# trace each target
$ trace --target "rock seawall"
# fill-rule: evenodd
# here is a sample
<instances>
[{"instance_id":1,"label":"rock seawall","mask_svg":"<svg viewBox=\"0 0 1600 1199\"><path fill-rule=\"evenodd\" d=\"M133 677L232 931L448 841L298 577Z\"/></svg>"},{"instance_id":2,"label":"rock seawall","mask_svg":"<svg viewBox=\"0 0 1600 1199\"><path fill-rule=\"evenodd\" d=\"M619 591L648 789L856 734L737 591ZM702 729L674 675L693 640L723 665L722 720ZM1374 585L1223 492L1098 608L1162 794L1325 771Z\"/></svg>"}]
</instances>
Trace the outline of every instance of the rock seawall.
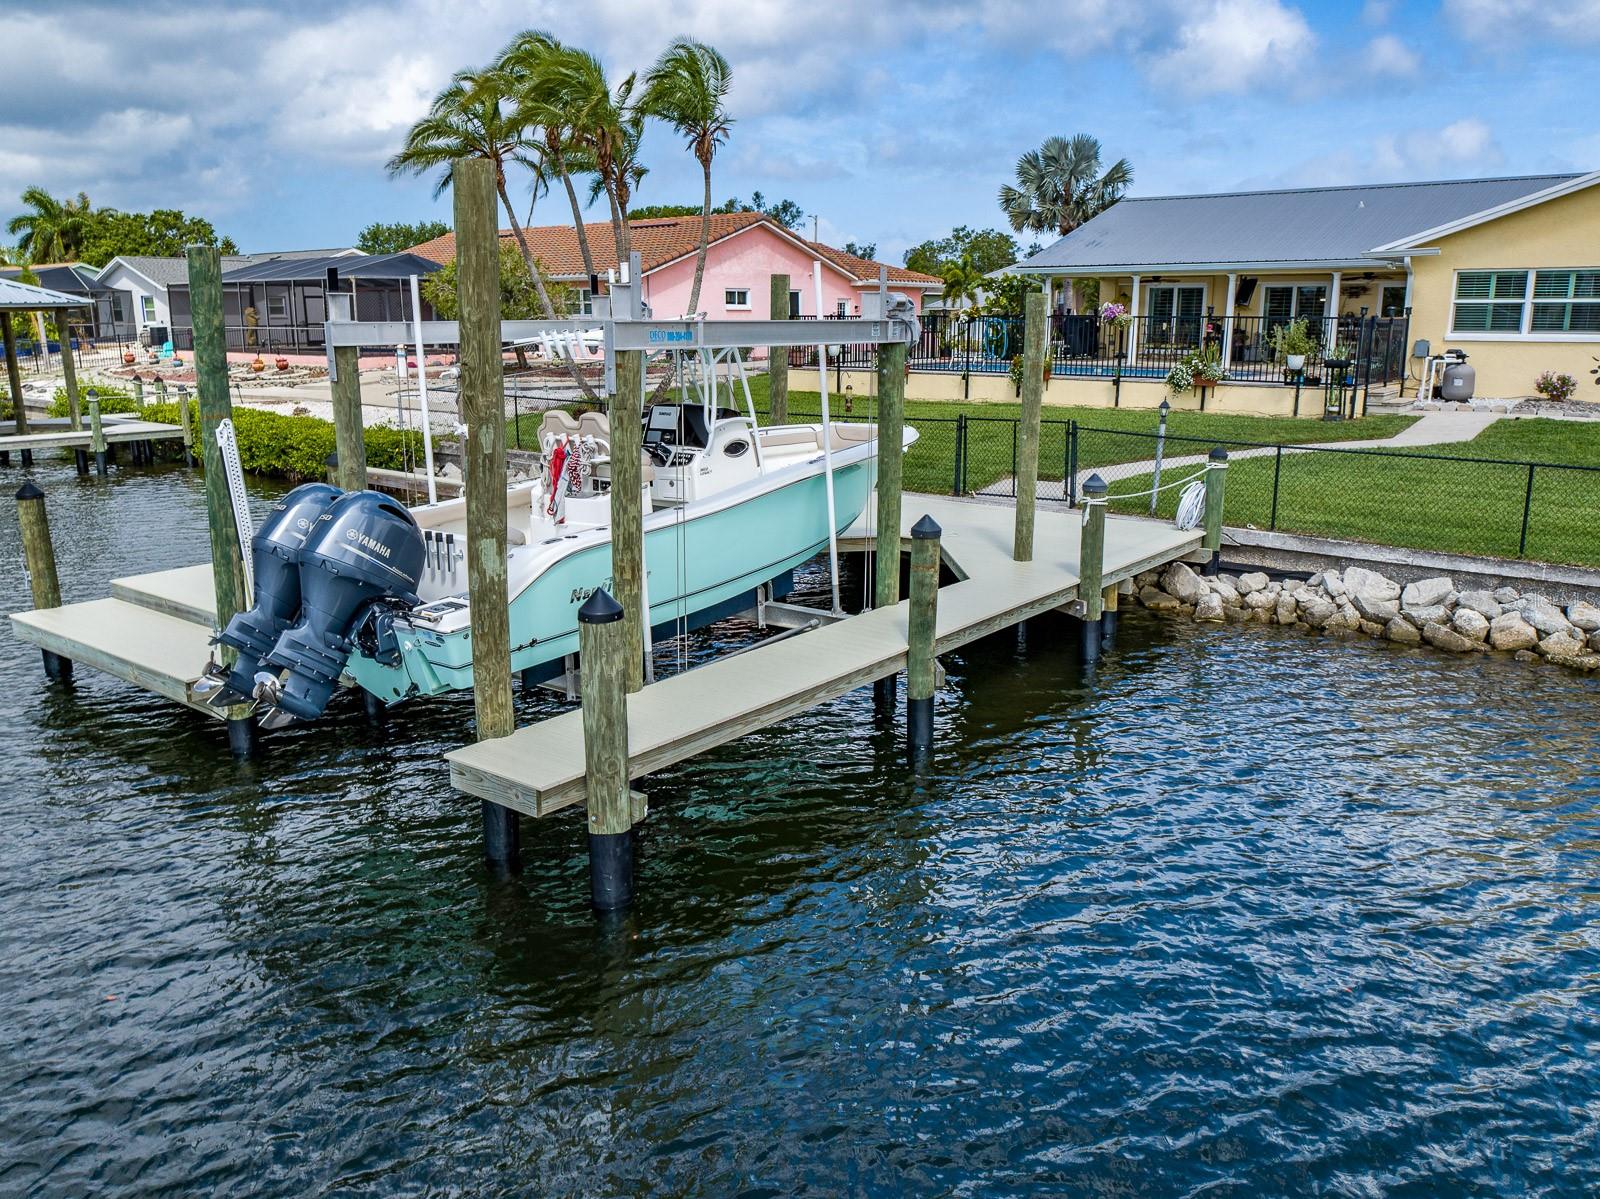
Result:
<instances>
[{"instance_id":1,"label":"rock seawall","mask_svg":"<svg viewBox=\"0 0 1600 1199\"><path fill-rule=\"evenodd\" d=\"M1457 591L1449 577L1440 576L1403 584L1360 566L1321 572L1306 580L1276 580L1261 572L1201 576L1184 563L1172 563L1162 570L1146 572L1122 586L1122 592L1154 612L1189 616L1197 621L1276 624L1305 627L1336 636L1365 635L1407 645L1427 644L1450 653L1504 652L1528 662L1541 661L1580 671L1600 670L1600 606L1580 601L1562 608L1545 597L1509 588Z\"/></svg>"}]
</instances>

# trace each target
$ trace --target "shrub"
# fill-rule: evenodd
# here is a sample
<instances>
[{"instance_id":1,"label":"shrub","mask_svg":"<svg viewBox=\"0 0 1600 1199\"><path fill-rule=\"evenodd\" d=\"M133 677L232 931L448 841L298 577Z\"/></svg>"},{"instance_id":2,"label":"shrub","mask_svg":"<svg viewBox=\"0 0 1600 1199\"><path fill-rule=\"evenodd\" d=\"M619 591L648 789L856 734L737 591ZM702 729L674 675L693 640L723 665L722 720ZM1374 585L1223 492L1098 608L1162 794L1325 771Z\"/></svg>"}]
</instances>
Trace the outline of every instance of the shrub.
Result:
<instances>
[{"instance_id":1,"label":"shrub","mask_svg":"<svg viewBox=\"0 0 1600 1199\"><path fill-rule=\"evenodd\" d=\"M1557 402L1563 402L1572 398L1576 390L1577 382L1573 376L1566 373L1547 370L1538 377L1534 386L1536 392L1547 399Z\"/></svg>"},{"instance_id":2,"label":"shrub","mask_svg":"<svg viewBox=\"0 0 1600 1199\"><path fill-rule=\"evenodd\" d=\"M95 389L102 415L138 412L134 396L128 391L118 388L96 385ZM68 397L64 386L56 389L47 411L51 417L65 417L69 415ZM79 391L80 414L87 416L87 405L86 394L89 388L80 386Z\"/></svg>"},{"instance_id":3,"label":"shrub","mask_svg":"<svg viewBox=\"0 0 1600 1199\"><path fill-rule=\"evenodd\" d=\"M298 482L326 477L326 458L336 450L333 423L313 416L297 416L242 407L234 409L233 417L241 464L246 472ZM382 469L405 469L408 451L413 467L423 456L420 432L376 425L363 431L369 466ZM179 419L177 403L146 405L145 414L149 420L177 424ZM191 403L188 418L198 440L195 405Z\"/></svg>"}]
</instances>

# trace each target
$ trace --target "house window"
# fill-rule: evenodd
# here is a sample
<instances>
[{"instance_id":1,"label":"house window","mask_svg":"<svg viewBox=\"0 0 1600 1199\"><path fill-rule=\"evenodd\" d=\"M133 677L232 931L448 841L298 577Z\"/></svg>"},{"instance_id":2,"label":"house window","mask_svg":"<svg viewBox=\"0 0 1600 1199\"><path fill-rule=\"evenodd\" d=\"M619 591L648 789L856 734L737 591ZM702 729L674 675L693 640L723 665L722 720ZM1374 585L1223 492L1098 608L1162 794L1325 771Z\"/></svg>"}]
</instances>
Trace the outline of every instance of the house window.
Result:
<instances>
[{"instance_id":1,"label":"house window","mask_svg":"<svg viewBox=\"0 0 1600 1199\"><path fill-rule=\"evenodd\" d=\"M1529 275L1528 271L1464 271L1457 273L1451 327L1452 333L1519 333L1523 330Z\"/></svg>"},{"instance_id":2,"label":"house window","mask_svg":"<svg viewBox=\"0 0 1600 1199\"><path fill-rule=\"evenodd\" d=\"M1149 331L1146 335L1149 344L1192 346L1199 344L1204 304L1204 285L1163 285L1150 287L1148 294Z\"/></svg>"},{"instance_id":3,"label":"house window","mask_svg":"<svg viewBox=\"0 0 1600 1199\"><path fill-rule=\"evenodd\" d=\"M738 288L736 289L726 289L724 293L724 304L727 309L750 309L749 292L748 288Z\"/></svg>"},{"instance_id":4,"label":"house window","mask_svg":"<svg viewBox=\"0 0 1600 1199\"><path fill-rule=\"evenodd\" d=\"M847 310L848 302L845 298L837 301L836 314L837 318L845 318L848 314Z\"/></svg>"},{"instance_id":5,"label":"house window","mask_svg":"<svg viewBox=\"0 0 1600 1199\"><path fill-rule=\"evenodd\" d=\"M1326 306L1327 289L1325 285L1274 285L1263 286L1263 311L1265 327L1268 334L1276 327L1300 318L1306 319L1313 337L1318 336Z\"/></svg>"},{"instance_id":6,"label":"house window","mask_svg":"<svg viewBox=\"0 0 1600 1199\"><path fill-rule=\"evenodd\" d=\"M578 298L577 313L584 316L593 316L593 294L590 288L585 287L577 289Z\"/></svg>"},{"instance_id":7,"label":"house window","mask_svg":"<svg viewBox=\"0 0 1600 1199\"><path fill-rule=\"evenodd\" d=\"M789 316L792 318L800 316L802 311L801 306L801 292L798 290L791 290L789 294Z\"/></svg>"},{"instance_id":8,"label":"house window","mask_svg":"<svg viewBox=\"0 0 1600 1199\"><path fill-rule=\"evenodd\" d=\"M1538 271L1535 275L1529 330L1533 333L1600 335L1600 269Z\"/></svg>"},{"instance_id":9,"label":"house window","mask_svg":"<svg viewBox=\"0 0 1600 1199\"><path fill-rule=\"evenodd\" d=\"M1386 284L1381 287L1379 315L1386 317L1403 316L1405 312L1405 298L1406 288L1404 284Z\"/></svg>"},{"instance_id":10,"label":"house window","mask_svg":"<svg viewBox=\"0 0 1600 1199\"><path fill-rule=\"evenodd\" d=\"M157 319L157 311L154 296L141 296L141 304L142 320L146 325L156 323Z\"/></svg>"},{"instance_id":11,"label":"house window","mask_svg":"<svg viewBox=\"0 0 1600 1199\"><path fill-rule=\"evenodd\" d=\"M269 294L266 303L267 314L269 319L288 319L288 301L286 295L273 295Z\"/></svg>"}]
</instances>

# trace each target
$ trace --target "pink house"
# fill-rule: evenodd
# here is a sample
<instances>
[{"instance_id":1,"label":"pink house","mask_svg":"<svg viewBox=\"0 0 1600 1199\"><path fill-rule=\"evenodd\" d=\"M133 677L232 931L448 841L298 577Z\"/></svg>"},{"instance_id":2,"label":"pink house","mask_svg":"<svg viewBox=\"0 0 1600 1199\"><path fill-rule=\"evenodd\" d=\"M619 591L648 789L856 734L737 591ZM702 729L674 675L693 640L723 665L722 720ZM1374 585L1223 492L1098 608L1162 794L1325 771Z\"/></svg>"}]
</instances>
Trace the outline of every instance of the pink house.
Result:
<instances>
[{"instance_id":1,"label":"pink house","mask_svg":"<svg viewBox=\"0 0 1600 1199\"><path fill-rule=\"evenodd\" d=\"M822 267L822 315L857 315L862 291L877 287L880 264L804 238L760 213L713 214L704 279L697 308L711 319L770 318L770 279L773 274L789 275L794 314L809 317L819 314L813 277L817 263ZM634 250L641 255L644 299L657 317L676 318L686 314L694 273L701 220L699 216L637 220L629 223ZM549 277L579 289L586 311L592 282L585 273L575 230L573 226L540 226L524 230L532 251ZM617 266L617 253L610 223L592 223L585 227L602 292L605 273ZM925 294L943 289L939 278L890 265L889 287L912 298L920 312ZM411 252L446 264L455 254L453 232L413 248ZM503 252L518 253L512 232L501 230Z\"/></svg>"}]
</instances>

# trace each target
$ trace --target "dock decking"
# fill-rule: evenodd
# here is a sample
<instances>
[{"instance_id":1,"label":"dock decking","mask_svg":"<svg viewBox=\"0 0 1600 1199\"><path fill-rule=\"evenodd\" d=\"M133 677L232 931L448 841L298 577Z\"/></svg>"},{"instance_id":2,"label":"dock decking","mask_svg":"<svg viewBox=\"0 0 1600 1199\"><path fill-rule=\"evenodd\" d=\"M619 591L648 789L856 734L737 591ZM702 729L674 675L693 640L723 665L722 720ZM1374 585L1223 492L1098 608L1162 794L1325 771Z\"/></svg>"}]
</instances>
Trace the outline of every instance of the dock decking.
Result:
<instances>
[{"instance_id":1,"label":"dock decking","mask_svg":"<svg viewBox=\"0 0 1600 1199\"><path fill-rule=\"evenodd\" d=\"M57 449L90 449L92 435L85 418L85 426L82 430L60 429L21 434L0 435L0 453ZM181 440L184 432L180 426L147 421L119 414L103 417L102 432L108 445L145 441Z\"/></svg>"},{"instance_id":2,"label":"dock decking","mask_svg":"<svg viewBox=\"0 0 1600 1199\"><path fill-rule=\"evenodd\" d=\"M872 611L671 677L629 696L630 778L644 776L905 669L908 604L896 606ZM935 647L940 654L1076 599L1080 513L1038 512L1033 563L1017 563L1011 559L1015 509L923 495L905 496L903 537L925 512L942 525L941 552L945 563L960 580L939 591ZM459 790L533 816L542 816L585 799L583 714L576 710L517 730L507 737L476 743L447 753L453 785ZM1201 531L1180 531L1167 522L1109 517L1105 537L1104 583L1110 584L1196 551L1202 542Z\"/></svg>"}]
</instances>

